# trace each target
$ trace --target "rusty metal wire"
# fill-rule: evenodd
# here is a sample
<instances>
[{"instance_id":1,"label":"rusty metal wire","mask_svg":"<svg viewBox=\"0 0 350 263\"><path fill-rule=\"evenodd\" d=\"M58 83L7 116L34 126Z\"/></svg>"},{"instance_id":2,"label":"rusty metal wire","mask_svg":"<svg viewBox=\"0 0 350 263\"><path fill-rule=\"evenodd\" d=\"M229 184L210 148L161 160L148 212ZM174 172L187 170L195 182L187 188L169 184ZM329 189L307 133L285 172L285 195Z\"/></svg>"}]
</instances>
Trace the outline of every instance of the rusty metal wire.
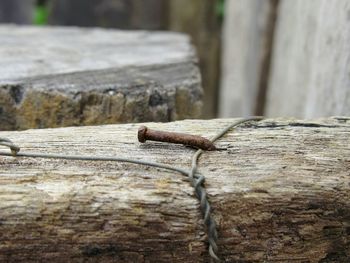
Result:
<instances>
[{"instance_id":1,"label":"rusty metal wire","mask_svg":"<svg viewBox=\"0 0 350 263\"><path fill-rule=\"evenodd\" d=\"M200 202L200 207L207 231L209 247L209 254L212 260L216 262L221 262L221 261L218 255L218 249L217 242L218 238L217 227L215 220L212 215L211 208L204 185L205 177L198 172L198 160L204 150L197 150L192 159L192 165L191 170L188 170L164 164L140 160L137 160L126 158L93 156L71 155L44 154L42 153L32 153L28 152L19 154L20 148L17 146L9 139L0 137L0 145L10 148L11 153L4 152L0 152L1 156L23 157L38 158L61 159L70 160L93 161L111 161L132 163L134 164L150 166L177 172L189 178L194 189L197 197ZM252 117L239 120L233 123L222 130L210 140L214 142L223 136L231 129L241 124L251 121L258 121L262 119L261 117Z\"/></svg>"}]
</instances>

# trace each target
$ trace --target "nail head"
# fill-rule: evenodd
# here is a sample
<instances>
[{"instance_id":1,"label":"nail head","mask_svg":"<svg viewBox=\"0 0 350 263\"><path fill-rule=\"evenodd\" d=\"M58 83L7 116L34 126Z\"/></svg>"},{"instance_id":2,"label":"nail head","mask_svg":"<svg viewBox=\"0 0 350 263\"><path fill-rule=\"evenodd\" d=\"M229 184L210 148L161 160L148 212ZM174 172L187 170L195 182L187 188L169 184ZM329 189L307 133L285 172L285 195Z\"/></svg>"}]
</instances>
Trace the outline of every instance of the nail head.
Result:
<instances>
[{"instance_id":1,"label":"nail head","mask_svg":"<svg viewBox=\"0 0 350 263\"><path fill-rule=\"evenodd\" d=\"M145 126L140 126L138 130L138 141L142 143L144 143L146 141L146 137L147 127Z\"/></svg>"}]
</instances>

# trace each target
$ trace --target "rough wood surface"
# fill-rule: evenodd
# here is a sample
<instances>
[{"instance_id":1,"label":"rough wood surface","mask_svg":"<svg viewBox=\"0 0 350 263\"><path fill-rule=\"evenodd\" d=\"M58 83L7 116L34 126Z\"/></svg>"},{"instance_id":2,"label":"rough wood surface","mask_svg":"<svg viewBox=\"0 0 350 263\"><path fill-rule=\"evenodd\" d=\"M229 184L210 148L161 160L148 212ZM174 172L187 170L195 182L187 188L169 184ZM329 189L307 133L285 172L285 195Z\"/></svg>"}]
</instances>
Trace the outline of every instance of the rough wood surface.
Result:
<instances>
[{"instance_id":1,"label":"rough wood surface","mask_svg":"<svg viewBox=\"0 0 350 263\"><path fill-rule=\"evenodd\" d=\"M189 42L189 38L183 34L162 32L152 33L144 31L123 31L96 29L0 26L0 119L1 129L22 129L36 127L50 127L144 121L168 121L178 119L198 117L201 113L202 97L201 81L193 48Z\"/></svg>"},{"instance_id":2,"label":"rough wood surface","mask_svg":"<svg viewBox=\"0 0 350 263\"><path fill-rule=\"evenodd\" d=\"M197 200L189 183L182 175L164 170L129 164L0 157L0 262L36 262L40 260L51 262L208 262L206 238ZM205 184L218 226L220 255L227 262L348 262L350 255L350 118L340 118L306 121L287 119L271 119L243 126L229 133L216 144L222 150L204 153L199 162L199 169L207 178ZM188 168L193 150L182 146L151 142L139 145L136 138L138 124L32 130L17 132L0 132L0 137L8 137L21 146L23 152L31 151L49 153L117 156L148 160ZM234 120L219 119L207 121L191 120L163 124L157 123L146 124L152 128L191 133L210 137Z\"/></svg>"},{"instance_id":3,"label":"rough wood surface","mask_svg":"<svg viewBox=\"0 0 350 263\"><path fill-rule=\"evenodd\" d=\"M274 48L274 55L272 72L266 106L266 113L270 116L293 116L303 118L338 115L350 115L350 76L349 72L350 64L350 1L346 0L330 1L325 0L309 1L298 0L294 1L282 0L280 4Z\"/></svg>"},{"instance_id":4,"label":"rough wood surface","mask_svg":"<svg viewBox=\"0 0 350 263\"><path fill-rule=\"evenodd\" d=\"M219 111L221 117L227 117L245 116L257 114L262 115L262 105L265 98L270 59L270 54L274 28L276 4L275 0L262 1L256 0L236 0L232 1L226 1L225 15L223 35L222 70Z\"/></svg>"}]
</instances>

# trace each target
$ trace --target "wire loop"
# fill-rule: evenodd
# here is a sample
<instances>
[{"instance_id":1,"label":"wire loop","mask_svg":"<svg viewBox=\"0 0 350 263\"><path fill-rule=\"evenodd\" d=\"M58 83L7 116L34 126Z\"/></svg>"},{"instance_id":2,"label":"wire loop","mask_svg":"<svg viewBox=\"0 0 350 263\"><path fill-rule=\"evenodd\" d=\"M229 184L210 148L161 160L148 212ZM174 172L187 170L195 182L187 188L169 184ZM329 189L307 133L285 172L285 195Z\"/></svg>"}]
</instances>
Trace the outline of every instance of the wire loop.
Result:
<instances>
[{"instance_id":1,"label":"wire loop","mask_svg":"<svg viewBox=\"0 0 350 263\"><path fill-rule=\"evenodd\" d=\"M15 157L20 150L21 149L17 146L10 140L6 138L0 137L0 145L5 146L9 148L10 148L12 156Z\"/></svg>"}]
</instances>

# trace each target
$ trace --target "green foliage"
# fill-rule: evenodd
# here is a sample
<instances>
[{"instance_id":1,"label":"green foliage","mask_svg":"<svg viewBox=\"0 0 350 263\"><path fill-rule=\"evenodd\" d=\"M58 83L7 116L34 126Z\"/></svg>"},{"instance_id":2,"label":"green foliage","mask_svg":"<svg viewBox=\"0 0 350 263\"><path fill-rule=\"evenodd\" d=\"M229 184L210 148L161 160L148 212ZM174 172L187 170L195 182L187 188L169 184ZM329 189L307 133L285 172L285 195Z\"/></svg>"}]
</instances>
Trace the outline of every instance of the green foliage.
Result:
<instances>
[{"instance_id":1,"label":"green foliage","mask_svg":"<svg viewBox=\"0 0 350 263\"><path fill-rule=\"evenodd\" d=\"M216 12L218 17L222 19L224 15L224 12L225 0L218 0L216 7Z\"/></svg>"},{"instance_id":2,"label":"green foliage","mask_svg":"<svg viewBox=\"0 0 350 263\"><path fill-rule=\"evenodd\" d=\"M48 16L48 12L47 7L39 5L35 7L34 19L33 23L37 25L45 25L47 24Z\"/></svg>"}]
</instances>

